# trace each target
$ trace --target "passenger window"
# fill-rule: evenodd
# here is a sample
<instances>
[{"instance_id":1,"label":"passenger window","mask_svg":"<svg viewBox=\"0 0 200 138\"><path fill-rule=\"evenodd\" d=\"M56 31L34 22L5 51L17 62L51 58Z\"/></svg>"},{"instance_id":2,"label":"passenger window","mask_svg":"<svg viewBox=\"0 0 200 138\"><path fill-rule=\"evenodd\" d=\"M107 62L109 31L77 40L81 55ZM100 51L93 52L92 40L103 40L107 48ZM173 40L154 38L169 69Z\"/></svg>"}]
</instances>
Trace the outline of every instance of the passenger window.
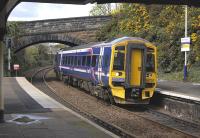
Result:
<instances>
[{"instance_id":1,"label":"passenger window","mask_svg":"<svg viewBox=\"0 0 200 138\"><path fill-rule=\"evenodd\" d=\"M75 56L74 59L74 66L77 66L77 56Z\"/></svg>"},{"instance_id":2,"label":"passenger window","mask_svg":"<svg viewBox=\"0 0 200 138\"><path fill-rule=\"evenodd\" d=\"M64 65L65 61L64 63L65 59L65 56L63 56L62 59L62 65Z\"/></svg>"},{"instance_id":3,"label":"passenger window","mask_svg":"<svg viewBox=\"0 0 200 138\"><path fill-rule=\"evenodd\" d=\"M67 65L67 61L68 57L67 55L65 58L65 65Z\"/></svg>"},{"instance_id":4,"label":"passenger window","mask_svg":"<svg viewBox=\"0 0 200 138\"><path fill-rule=\"evenodd\" d=\"M91 56L87 56L87 59L86 66L90 67L91 61Z\"/></svg>"},{"instance_id":5,"label":"passenger window","mask_svg":"<svg viewBox=\"0 0 200 138\"><path fill-rule=\"evenodd\" d=\"M109 57L110 56L106 55L104 57L104 63L105 67L108 67L109 65Z\"/></svg>"},{"instance_id":6,"label":"passenger window","mask_svg":"<svg viewBox=\"0 0 200 138\"><path fill-rule=\"evenodd\" d=\"M95 67L96 65L97 56L95 55L93 55L92 58L92 67Z\"/></svg>"},{"instance_id":7,"label":"passenger window","mask_svg":"<svg viewBox=\"0 0 200 138\"><path fill-rule=\"evenodd\" d=\"M74 57L72 55L71 60L71 65L73 65L74 61Z\"/></svg>"},{"instance_id":8,"label":"passenger window","mask_svg":"<svg viewBox=\"0 0 200 138\"><path fill-rule=\"evenodd\" d=\"M78 66L82 65L81 64L81 62L82 56L79 56L78 59Z\"/></svg>"},{"instance_id":9,"label":"passenger window","mask_svg":"<svg viewBox=\"0 0 200 138\"><path fill-rule=\"evenodd\" d=\"M70 63L71 57L69 55L68 60L68 65L70 65Z\"/></svg>"},{"instance_id":10,"label":"passenger window","mask_svg":"<svg viewBox=\"0 0 200 138\"><path fill-rule=\"evenodd\" d=\"M86 60L86 56L83 56L82 59L82 66L85 66Z\"/></svg>"}]
</instances>

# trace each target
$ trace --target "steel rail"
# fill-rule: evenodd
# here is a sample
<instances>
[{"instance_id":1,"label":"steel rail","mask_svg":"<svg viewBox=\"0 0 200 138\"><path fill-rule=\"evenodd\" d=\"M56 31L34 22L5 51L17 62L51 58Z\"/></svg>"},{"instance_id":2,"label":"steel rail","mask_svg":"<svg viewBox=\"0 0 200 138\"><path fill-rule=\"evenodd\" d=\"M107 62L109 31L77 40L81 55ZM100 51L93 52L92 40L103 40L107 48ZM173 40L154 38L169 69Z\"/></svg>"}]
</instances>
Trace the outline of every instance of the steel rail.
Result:
<instances>
[{"instance_id":1,"label":"steel rail","mask_svg":"<svg viewBox=\"0 0 200 138\"><path fill-rule=\"evenodd\" d=\"M45 86L46 86L45 89L48 87L48 92L45 91L45 93L53 98L57 101L59 102L68 108L69 108L79 114L85 117L95 123L109 131L121 137L128 138L134 138L138 137L134 135L119 127L103 120L94 115L91 114L82 110L77 107L76 107L70 103L62 97L61 97L57 95L55 90L47 83L46 78L46 74L53 68L45 68L40 70L32 76L35 77L38 73L43 72L42 78L41 78ZM40 85L42 85L41 82Z\"/></svg>"},{"instance_id":2,"label":"steel rail","mask_svg":"<svg viewBox=\"0 0 200 138\"><path fill-rule=\"evenodd\" d=\"M172 129L182 133L190 137L199 137L198 133L200 129L200 125L196 124L177 118L171 116L157 111L148 106L146 107L144 112L137 113L132 110L132 108L120 107L115 105L111 105L112 107L113 108L117 110L123 110L130 113L156 124L167 127L168 129ZM53 97L51 94L51 97L56 98L56 100L60 102L63 101L62 103L74 111L88 118L94 122L98 124L108 130L120 136L125 137L137 137L134 135L129 133L122 129L117 126L109 124L108 122L104 121L93 115L89 113L83 111L77 107L76 107L67 101L63 98L57 95L55 90L47 83L46 78L47 73L51 70L53 69L51 68L47 68L45 69L41 69L38 73L44 70L46 70L42 76L43 82L44 82L46 87L48 87L51 92L52 94L53 92ZM105 104L105 102L101 102L101 104ZM34 74L37 75L37 73ZM66 104L67 102L67 106ZM192 129L192 133L191 131Z\"/></svg>"}]
</instances>

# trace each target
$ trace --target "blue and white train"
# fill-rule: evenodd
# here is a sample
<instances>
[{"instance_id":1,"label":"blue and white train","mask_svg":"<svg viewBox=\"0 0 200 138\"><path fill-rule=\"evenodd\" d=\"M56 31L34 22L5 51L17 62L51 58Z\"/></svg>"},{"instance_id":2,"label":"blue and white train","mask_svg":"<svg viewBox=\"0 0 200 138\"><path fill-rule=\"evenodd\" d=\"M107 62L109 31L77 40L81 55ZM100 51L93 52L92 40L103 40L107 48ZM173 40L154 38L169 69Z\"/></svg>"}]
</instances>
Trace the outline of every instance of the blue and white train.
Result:
<instances>
[{"instance_id":1,"label":"blue and white train","mask_svg":"<svg viewBox=\"0 0 200 138\"><path fill-rule=\"evenodd\" d=\"M130 37L122 37L109 42L103 42L99 43L73 47L66 50L60 51L57 54L55 58L55 67L54 69L57 75L61 80L65 80L68 84L86 89L88 91L92 94L100 97L113 103L128 104L143 104L148 103L150 99L153 95L155 88L157 84L157 61L156 59L157 55L156 46L146 40L140 38Z\"/></svg>"}]
</instances>

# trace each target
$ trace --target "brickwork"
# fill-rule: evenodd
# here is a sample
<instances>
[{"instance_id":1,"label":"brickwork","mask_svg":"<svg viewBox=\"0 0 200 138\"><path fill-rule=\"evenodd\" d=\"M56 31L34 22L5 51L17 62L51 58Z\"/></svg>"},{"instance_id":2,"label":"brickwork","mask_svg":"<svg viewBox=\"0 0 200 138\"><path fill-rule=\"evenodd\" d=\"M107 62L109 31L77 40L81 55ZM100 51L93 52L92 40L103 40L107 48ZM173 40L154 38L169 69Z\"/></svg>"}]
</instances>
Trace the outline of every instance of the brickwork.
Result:
<instances>
[{"instance_id":1,"label":"brickwork","mask_svg":"<svg viewBox=\"0 0 200 138\"><path fill-rule=\"evenodd\" d=\"M12 49L16 52L24 48L33 44L44 42L56 42L66 44L72 46L81 45L79 44L84 44L96 41L96 31L100 29L102 25L104 25L112 19L112 17L110 16L89 16L87 17L83 17L69 18L61 19L43 20L27 22L20 22L18 26L18 28L20 31L20 35L13 38Z\"/></svg>"}]
</instances>

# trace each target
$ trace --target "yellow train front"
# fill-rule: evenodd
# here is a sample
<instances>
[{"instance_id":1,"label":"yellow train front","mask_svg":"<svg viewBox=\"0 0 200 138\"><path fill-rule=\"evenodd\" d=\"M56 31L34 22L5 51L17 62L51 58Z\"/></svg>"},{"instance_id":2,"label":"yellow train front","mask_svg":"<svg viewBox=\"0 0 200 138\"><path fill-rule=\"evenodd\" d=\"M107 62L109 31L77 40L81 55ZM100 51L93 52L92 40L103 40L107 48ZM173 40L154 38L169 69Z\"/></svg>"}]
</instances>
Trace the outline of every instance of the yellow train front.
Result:
<instances>
[{"instance_id":1,"label":"yellow train front","mask_svg":"<svg viewBox=\"0 0 200 138\"><path fill-rule=\"evenodd\" d=\"M126 104L148 104L150 99L153 95L157 84L157 53L156 46L155 46L151 43L143 39L139 38L128 37L117 41L113 42L111 53L111 58L109 74L109 86L115 103Z\"/></svg>"}]
</instances>

